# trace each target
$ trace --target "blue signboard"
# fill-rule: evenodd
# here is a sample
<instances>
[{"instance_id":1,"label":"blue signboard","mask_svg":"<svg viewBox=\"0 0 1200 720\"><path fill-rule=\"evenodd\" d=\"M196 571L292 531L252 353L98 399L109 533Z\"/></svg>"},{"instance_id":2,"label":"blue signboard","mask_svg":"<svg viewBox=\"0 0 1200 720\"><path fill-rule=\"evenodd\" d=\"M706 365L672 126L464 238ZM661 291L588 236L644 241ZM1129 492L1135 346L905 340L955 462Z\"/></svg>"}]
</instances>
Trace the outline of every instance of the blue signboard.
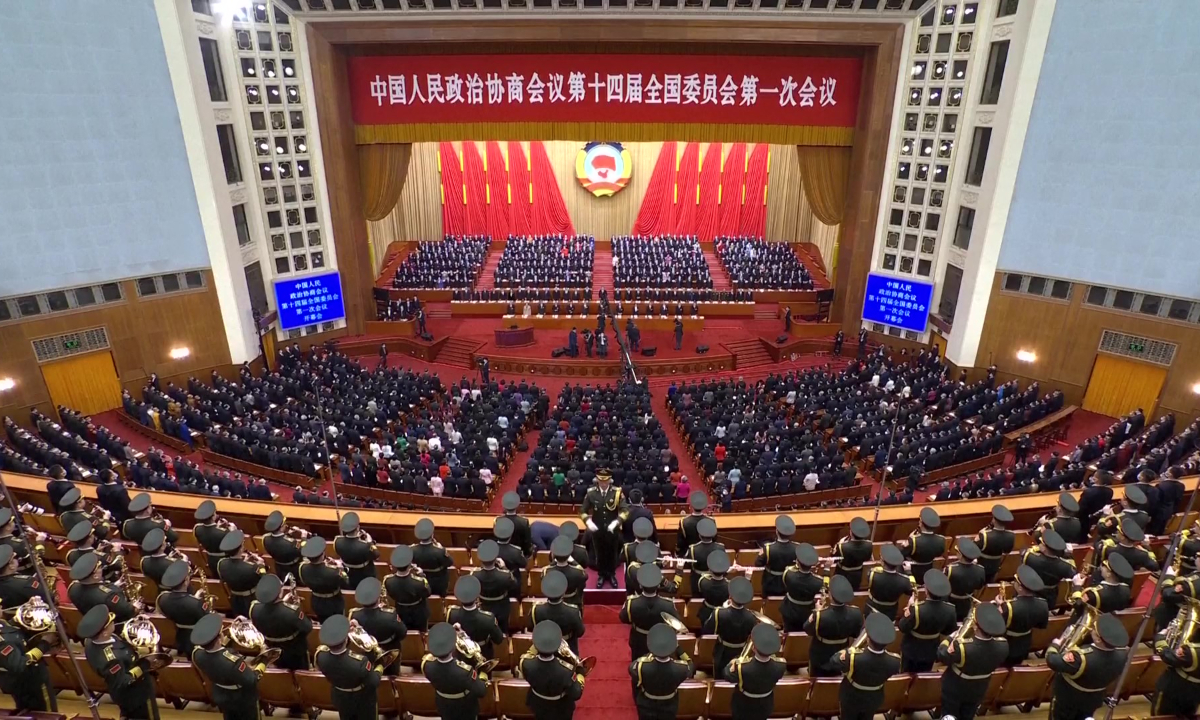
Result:
<instances>
[{"instance_id":1,"label":"blue signboard","mask_svg":"<svg viewBox=\"0 0 1200 720\"><path fill-rule=\"evenodd\" d=\"M933 292L933 284L883 275L869 274L866 288L863 311L863 319L921 333L927 329L928 318Z\"/></svg>"},{"instance_id":2,"label":"blue signboard","mask_svg":"<svg viewBox=\"0 0 1200 720\"><path fill-rule=\"evenodd\" d=\"M283 279L275 281L274 288L280 328L286 330L345 318L344 302L338 272L331 273L298 278Z\"/></svg>"}]
</instances>

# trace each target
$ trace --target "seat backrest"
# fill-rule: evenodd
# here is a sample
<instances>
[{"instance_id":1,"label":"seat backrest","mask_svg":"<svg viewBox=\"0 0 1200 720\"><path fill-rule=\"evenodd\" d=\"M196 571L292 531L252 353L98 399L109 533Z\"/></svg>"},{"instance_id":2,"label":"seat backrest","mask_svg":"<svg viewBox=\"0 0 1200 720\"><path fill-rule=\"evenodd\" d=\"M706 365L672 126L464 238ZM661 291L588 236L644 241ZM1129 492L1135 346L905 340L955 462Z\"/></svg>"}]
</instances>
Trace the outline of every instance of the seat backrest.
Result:
<instances>
[{"instance_id":1,"label":"seat backrest","mask_svg":"<svg viewBox=\"0 0 1200 720\"><path fill-rule=\"evenodd\" d=\"M679 694L679 703L676 715L676 720L695 720L705 715L707 708L709 689L708 683L694 680L683 681L678 690Z\"/></svg>"},{"instance_id":2,"label":"seat backrest","mask_svg":"<svg viewBox=\"0 0 1200 720\"><path fill-rule=\"evenodd\" d=\"M711 719L720 719L732 717L731 704L735 685L731 683L720 681L712 684L710 688L707 717Z\"/></svg>"},{"instance_id":3,"label":"seat backrest","mask_svg":"<svg viewBox=\"0 0 1200 720\"><path fill-rule=\"evenodd\" d=\"M1123 696L1138 695L1148 695L1155 691L1158 680L1167 669L1167 665L1157 656L1136 658L1131 665L1129 678L1133 678L1139 664L1144 666L1137 675L1135 680L1126 680Z\"/></svg>"},{"instance_id":4,"label":"seat backrest","mask_svg":"<svg viewBox=\"0 0 1200 720\"><path fill-rule=\"evenodd\" d=\"M805 712L807 716L822 717L829 717L841 714L839 695L841 678L814 678L808 702L808 706Z\"/></svg>"},{"instance_id":5,"label":"seat backrest","mask_svg":"<svg viewBox=\"0 0 1200 720\"><path fill-rule=\"evenodd\" d=\"M903 706L906 711L921 711L933 709L941 704L941 688L942 672L937 672L913 673Z\"/></svg>"},{"instance_id":6,"label":"seat backrest","mask_svg":"<svg viewBox=\"0 0 1200 720\"><path fill-rule=\"evenodd\" d=\"M1029 702L1038 703L1051 693L1050 687L1053 674L1048 666L1027 667L1019 666L1011 669L1004 685L996 700L997 706L1010 705L1017 705Z\"/></svg>"},{"instance_id":7,"label":"seat backrest","mask_svg":"<svg viewBox=\"0 0 1200 720\"><path fill-rule=\"evenodd\" d=\"M812 679L804 677L784 677L776 685L774 689L774 715L804 716L806 712L808 699L811 689Z\"/></svg>"},{"instance_id":8,"label":"seat backrest","mask_svg":"<svg viewBox=\"0 0 1200 720\"><path fill-rule=\"evenodd\" d=\"M396 691L392 681L393 677L383 676L377 688L377 712L379 716L384 717L393 716L399 714L400 702Z\"/></svg>"},{"instance_id":9,"label":"seat backrest","mask_svg":"<svg viewBox=\"0 0 1200 720\"><path fill-rule=\"evenodd\" d=\"M1007 668L999 668L993 672L981 706L985 708L993 706L996 699L1003 690L1003 688L1009 678L1010 672Z\"/></svg>"},{"instance_id":10,"label":"seat backrest","mask_svg":"<svg viewBox=\"0 0 1200 720\"><path fill-rule=\"evenodd\" d=\"M1070 621L1070 616L1051 616L1046 628L1032 630L1031 647L1031 651L1036 652L1042 651L1048 648L1053 640L1060 636Z\"/></svg>"},{"instance_id":11,"label":"seat backrest","mask_svg":"<svg viewBox=\"0 0 1200 720\"><path fill-rule=\"evenodd\" d=\"M431 683L419 674L403 676L394 679L393 686L399 701L400 706L404 711L419 716L438 716L436 705L436 693Z\"/></svg>"},{"instance_id":12,"label":"seat backrest","mask_svg":"<svg viewBox=\"0 0 1200 720\"><path fill-rule=\"evenodd\" d=\"M59 612L69 638L78 639L77 627L82 617L82 613L74 605L67 603L58 603Z\"/></svg>"},{"instance_id":13,"label":"seat backrest","mask_svg":"<svg viewBox=\"0 0 1200 720\"><path fill-rule=\"evenodd\" d=\"M405 665L417 667L425 653L425 647L424 642L419 631L414 630L410 630L402 642L401 649L401 662Z\"/></svg>"},{"instance_id":14,"label":"seat backrest","mask_svg":"<svg viewBox=\"0 0 1200 720\"><path fill-rule=\"evenodd\" d=\"M787 633L782 650L782 656L789 668L795 668L807 666L809 661L809 652L811 645L811 637L802 633Z\"/></svg>"},{"instance_id":15,"label":"seat backrest","mask_svg":"<svg viewBox=\"0 0 1200 720\"><path fill-rule=\"evenodd\" d=\"M886 712L899 710L905 707L907 693L911 683L911 676L903 674L890 677L885 683L884 692L884 702L880 712Z\"/></svg>"},{"instance_id":16,"label":"seat backrest","mask_svg":"<svg viewBox=\"0 0 1200 720\"><path fill-rule=\"evenodd\" d=\"M158 679L158 688L161 694L171 698L179 698L192 701L211 703L211 698L209 690L201 675L191 662L175 662L170 665L159 670Z\"/></svg>"},{"instance_id":17,"label":"seat backrest","mask_svg":"<svg viewBox=\"0 0 1200 720\"><path fill-rule=\"evenodd\" d=\"M300 692L300 698L303 705L316 707L325 710L336 710L332 702L331 695L332 687L330 681L320 671L297 671L294 676Z\"/></svg>"},{"instance_id":18,"label":"seat backrest","mask_svg":"<svg viewBox=\"0 0 1200 720\"><path fill-rule=\"evenodd\" d=\"M713 669L713 654L715 646L717 642L717 636L713 635L701 635L697 641L696 646L696 651L692 658L697 668L702 669Z\"/></svg>"},{"instance_id":19,"label":"seat backrest","mask_svg":"<svg viewBox=\"0 0 1200 720\"><path fill-rule=\"evenodd\" d=\"M529 709L526 702L529 686L524 680L513 679L509 680L503 680L496 683L497 695L497 711L502 717L515 719L520 718L534 718L533 713Z\"/></svg>"},{"instance_id":20,"label":"seat backrest","mask_svg":"<svg viewBox=\"0 0 1200 720\"><path fill-rule=\"evenodd\" d=\"M292 671L274 668L269 668L259 680L258 686L260 699L265 703L282 707L286 707L300 704L300 693L293 675Z\"/></svg>"}]
</instances>

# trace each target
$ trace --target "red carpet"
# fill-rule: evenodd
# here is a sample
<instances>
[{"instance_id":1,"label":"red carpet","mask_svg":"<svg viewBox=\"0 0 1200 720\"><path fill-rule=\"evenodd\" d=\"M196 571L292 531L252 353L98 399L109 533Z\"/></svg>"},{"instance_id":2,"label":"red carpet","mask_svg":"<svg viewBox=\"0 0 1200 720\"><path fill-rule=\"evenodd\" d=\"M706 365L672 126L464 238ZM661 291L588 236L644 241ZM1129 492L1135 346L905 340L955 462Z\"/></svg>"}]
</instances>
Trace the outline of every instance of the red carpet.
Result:
<instances>
[{"instance_id":1,"label":"red carpet","mask_svg":"<svg viewBox=\"0 0 1200 720\"><path fill-rule=\"evenodd\" d=\"M732 283L728 274L716 253L714 248L710 247L706 247L703 251L713 282L713 290L718 291L727 291L732 289Z\"/></svg>"},{"instance_id":2,"label":"red carpet","mask_svg":"<svg viewBox=\"0 0 1200 720\"><path fill-rule=\"evenodd\" d=\"M628 640L629 628L618 620L619 607L608 605L590 605L585 606L586 633L580 641L580 657L595 656L599 660L586 682L583 697L576 705L575 720L624 720L636 717L628 666L631 661Z\"/></svg>"}]
</instances>

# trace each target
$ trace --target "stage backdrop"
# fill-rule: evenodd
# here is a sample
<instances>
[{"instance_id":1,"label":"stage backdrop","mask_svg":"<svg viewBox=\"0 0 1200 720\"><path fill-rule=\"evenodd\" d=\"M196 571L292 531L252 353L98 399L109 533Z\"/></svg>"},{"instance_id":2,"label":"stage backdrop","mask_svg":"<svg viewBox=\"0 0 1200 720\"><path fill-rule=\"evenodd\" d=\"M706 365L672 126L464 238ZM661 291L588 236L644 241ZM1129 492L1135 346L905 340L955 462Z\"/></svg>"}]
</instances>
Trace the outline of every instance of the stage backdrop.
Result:
<instances>
[{"instance_id":1,"label":"stage backdrop","mask_svg":"<svg viewBox=\"0 0 1200 720\"><path fill-rule=\"evenodd\" d=\"M659 142L622 143L630 154L633 167L629 185L615 196L598 198L583 188L576 178L576 158L584 143L571 141L543 142L568 212L576 232L602 239L631 233L663 144ZM380 271L388 247L392 242L440 240L443 236L441 188L438 159L439 143L412 143L405 181L395 208L384 219L368 223L376 274ZM817 217L802 188L798 149L793 145L771 145L767 192L766 238L770 240L812 243L821 256L827 272L832 272L839 225L822 223ZM479 155L487 156L486 142L475 142ZM721 155L727 157L734 144L724 142ZM700 156L707 154L709 143L700 143ZM462 156L462 142L453 142L454 150ZM686 143L677 143L677 152L682 153ZM527 157L530 144L522 143Z\"/></svg>"}]
</instances>

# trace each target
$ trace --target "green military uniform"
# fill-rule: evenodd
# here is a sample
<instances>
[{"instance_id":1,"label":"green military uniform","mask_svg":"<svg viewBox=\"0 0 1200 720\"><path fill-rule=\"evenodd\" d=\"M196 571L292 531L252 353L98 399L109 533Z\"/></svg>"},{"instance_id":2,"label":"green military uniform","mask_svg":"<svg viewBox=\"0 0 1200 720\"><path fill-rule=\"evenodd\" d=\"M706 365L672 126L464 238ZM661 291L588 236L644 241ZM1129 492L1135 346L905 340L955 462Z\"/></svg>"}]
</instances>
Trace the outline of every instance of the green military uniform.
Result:
<instances>
[{"instance_id":1,"label":"green military uniform","mask_svg":"<svg viewBox=\"0 0 1200 720\"><path fill-rule=\"evenodd\" d=\"M1008 643L1009 655L1004 664L1009 668L1022 664L1028 656L1032 645L1032 630L1047 627L1049 619L1049 607L1044 598L1037 594L1044 590L1044 584L1038 574L1029 566L1021 565L1016 572L1018 595L998 607L1006 623L1005 637ZM1020 594L1022 587L1027 594Z\"/></svg>"},{"instance_id":2,"label":"green military uniform","mask_svg":"<svg viewBox=\"0 0 1200 720\"><path fill-rule=\"evenodd\" d=\"M703 513L709 503L706 493L699 491L694 491L689 496L689 504L691 508L691 513L680 520L676 543L676 552L682 556L692 545L701 541L697 526L700 520L708 516Z\"/></svg>"},{"instance_id":3,"label":"green military uniform","mask_svg":"<svg viewBox=\"0 0 1200 720\"><path fill-rule=\"evenodd\" d=\"M1048 720L1083 720L1092 716L1104 701L1108 687L1122 672L1127 658L1129 637L1120 620L1109 613L1097 618L1093 639L1099 636L1100 642L1080 648L1062 649L1051 646L1046 655L1047 664L1055 673L1052 697Z\"/></svg>"},{"instance_id":4,"label":"green military uniform","mask_svg":"<svg viewBox=\"0 0 1200 720\"><path fill-rule=\"evenodd\" d=\"M119 625L133 618L137 613L137 609L126 596L124 591L116 586L101 582L96 572L99 563L97 555L91 553L79 559L69 572L72 581L68 587L68 596L71 602L83 614L102 604L115 615L115 622Z\"/></svg>"},{"instance_id":5,"label":"green military uniform","mask_svg":"<svg viewBox=\"0 0 1200 720\"><path fill-rule=\"evenodd\" d=\"M65 558L66 565L70 567L84 554L97 552L95 537L91 525L87 523L77 523L68 533L68 540L77 546L67 551ZM100 560L103 567L102 574L103 579L108 582L116 582L123 576L125 567L124 556L119 552L113 552L106 556L101 555Z\"/></svg>"},{"instance_id":6,"label":"green military uniform","mask_svg":"<svg viewBox=\"0 0 1200 720\"><path fill-rule=\"evenodd\" d=\"M194 635L197 645L188 656L208 681L214 702L221 711L225 720L259 720L262 716L259 703L258 682L265 669L265 665L252 666L247 659L224 648L218 641L221 629L221 617L216 614L208 614L198 621Z\"/></svg>"},{"instance_id":7,"label":"green military uniform","mask_svg":"<svg viewBox=\"0 0 1200 720\"><path fill-rule=\"evenodd\" d=\"M795 523L789 516L782 515L777 517L775 523L777 538L765 544L756 559L756 566L765 568L762 583L762 589L764 597L775 597L785 594L783 575L787 567L793 564L798 546L790 540L795 533Z\"/></svg>"},{"instance_id":8,"label":"green military uniform","mask_svg":"<svg viewBox=\"0 0 1200 720\"><path fill-rule=\"evenodd\" d=\"M582 611L584 594L587 578L587 573L584 566L572 561L574 557L577 546L566 536L560 535L552 541L550 551L553 562L551 566L565 577L567 581L567 590L564 596L564 601L576 606Z\"/></svg>"},{"instance_id":9,"label":"green military uniform","mask_svg":"<svg viewBox=\"0 0 1200 720\"><path fill-rule=\"evenodd\" d=\"M863 564L871 560L873 553L873 544L870 540L871 530L867 522L862 517L854 517L850 523L851 535L839 541L833 548L832 555L841 559L837 561L835 573L844 577L850 582L852 588L857 591L862 585Z\"/></svg>"},{"instance_id":10,"label":"green military uniform","mask_svg":"<svg viewBox=\"0 0 1200 720\"><path fill-rule=\"evenodd\" d=\"M1161 633L1176 616L1188 599L1200 597L1200 575L1191 574L1186 576L1176 577L1165 583L1162 589L1161 601L1154 611L1155 615L1156 631ZM1190 642L1195 638L1185 638L1185 641Z\"/></svg>"},{"instance_id":11,"label":"green military uniform","mask_svg":"<svg viewBox=\"0 0 1200 720\"><path fill-rule=\"evenodd\" d=\"M494 540L485 540L476 550L482 566L471 574L481 583L480 605L495 617L504 635L509 636L509 622L513 605L512 596L518 592L518 581L514 572L507 568L501 569L495 564L499 554L499 546Z\"/></svg>"},{"instance_id":12,"label":"green military uniform","mask_svg":"<svg viewBox=\"0 0 1200 720\"><path fill-rule=\"evenodd\" d=\"M571 720L577 700L581 698L584 687L584 675L578 674L575 666L557 655L562 639L561 631L554 622L544 621L533 628L533 648L519 660L516 674L525 679L529 686L526 703L536 720Z\"/></svg>"},{"instance_id":13,"label":"green military uniform","mask_svg":"<svg viewBox=\"0 0 1200 720\"><path fill-rule=\"evenodd\" d=\"M129 512L134 516L124 521L121 527L121 534L123 538L140 546L146 535L151 530L157 528L164 531L168 544L173 547L178 541L178 535L164 520L153 517L153 510L150 497L147 493L139 493L129 502Z\"/></svg>"},{"instance_id":14,"label":"green military uniform","mask_svg":"<svg viewBox=\"0 0 1200 720\"><path fill-rule=\"evenodd\" d=\"M945 537L935 532L940 525L940 517L932 508L926 507L920 511L920 527L912 532L906 539L899 541L897 545L905 559L911 561L910 571L913 577L922 578L927 571L932 568L934 561L946 552L947 545Z\"/></svg>"},{"instance_id":15,"label":"green military uniform","mask_svg":"<svg viewBox=\"0 0 1200 720\"><path fill-rule=\"evenodd\" d=\"M159 529L152 529L144 538L141 545L142 555L140 565L141 572L151 579L158 585L162 585L163 575L172 563L172 559L167 556L167 550L165 542L165 533Z\"/></svg>"},{"instance_id":16,"label":"green military uniform","mask_svg":"<svg viewBox=\"0 0 1200 720\"><path fill-rule=\"evenodd\" d=\"M941 570L931 569L923 579L928 598L905 608L897 626L903 636L901 643L901 670L906 673L931 671L937 658L938 648L944 637L952 633L958 625L954 605L947 601L951 590L950 582Z\"/></svg>"},{"instance_id":17,"label":"green military uniform","mask_svg":"<svg viewBox=\"0 0 1200 720\"><path fill-rule=\"evenodd\" d=\"M825 587L825 579L811 572L818 562L817 550L807 543L803 543L798 546L795 563L784 570L783 580L785 595L779 607L783 622L783 627L786 632L801 632L812 612L815 598Z\"/></svg>"},{"instance_id":18,"label":"green military uniform","mask_svg":"<svg viewBox=\"0 0 1200 720\"><path fill-rule=\"evenodd\" d=\"M414 525L414 534L418 542L411 546L413 562L424 571L431 595L442 597L446 596L448 591L448 569L453 566L453 562L444 547L434 539L434 523L427 518L423 518Z\"/></svg>"},{"instance_id":19,"label":"green military uniform","mask_svg":"<svg viewBox=\"0 0 1200 720\"><path fill-rule=\"evenodd\" d=\"M497 620L493 614L477 606L477 602L481 592L479 580L469 575L458 578L456 582L454 596L462 605L447 608L446 613L446 621L452 625L459 625L471 640L479 644L481 652L486 659L492 659L494 655L494 646L504 642L505 637Z\"/></svg>"},{"instance_id":20,"label":"green military uniform","mask_svg":"<svg viewBox=\"0 0 1200 720\"><path fill-rule=\"evenodd\" d=\"M868 642L866 647L850 648L839 652L831 664L843 673L843 679L839 688L840 720L871 720L884 702L884 689L888 679L900 671L900 657L885 650L895 637L895 627L884 617L877 613L867 617L866 624Z\"/></svg>"},{"instance_id":21,"label":"green military uniform","mask_svg":"<svg viewBox=\"0 0 1200 720\"><path fill-rule=\"evenodd\" d=\"M833 603L826 607L816 609L803 629L811 638L809 653L809 674L813 677L832 677L840 673L831 666L831 661L838 652L847 647L851 639L857 637L863 626L863 611L848 604L853 600L854 592L848 580L836 574L830 581L828 594Z\"/></svg>"},{"instance_id":22,"label":"green military uniform","mask_svg":"<svg viewBox=\"0 0 1200 720\"><path fill-rule=\"evenodd\" d=\"M248 617L256 588L261 577L269 572L264 564L251 563L244 554L239 554L245 538L241 530L233 530L222 541L221 548L225 556L217 562L217 571L220 579L226 586L230 594L231 614L235 617Z\"/></svg>"},{"instance_id":23,"label":"green military uniform","mask_svg":"<svg viewBox=\"0 0 1200 720\"><path fill-rule=\"evenodd\" d=\"M109 612L105 607L98 605L87 612L79 623L78 632L85 641L85 657L91 668L104 680L110 697L119 706L122 717L138 720L158 720L159 712L156 700L156 686L154 677L135 649L114 633L103 639L95 639L110 625Z\"/></svg>"},{"instance_id":24,"label":"green military uniform","mask_svg":"<svg viewBox=\"0 0 1200 720\"><path fill-rule=\"evenodd\" d=\"M1160 639L1154 646L1159 657L1168 667L1160 676L1156 684L1156 691L1152 700L1152 714L1156 716L1195 717L1200 706L1200 645L1186 641L1170 645Z\"/></svg>"},{"instance_id":25,"label":"green military uniform","mask_svg":"<svg viewBox=\"0 0 1200 720\"><path fill-rule=\"evenodd\" d=\"M607 580L611 582L612 587L617 587L615 576L618 560L618 552L620 547L619 532L629 514L629 505L621 488L612 487L611 478L604 470L598 473L598 484L587 491L581 506L579 517L589 528L596 527L591 533L600 585ZM608 480L601 484L599 480Z\"/></svg>"},{"instance_id":26,"label":"green military uniform","mask_svg":"<svg viewBox=\"0 0 1200 720\"><path fill-rule=\"evenodd\" d=\"M1038 574L1045 586L1039 594L1047 603L1048 607L1053 610L1057 603L1059 582L1071 578L1077 573L1074 561L1064 556L1068 550L1065 541L1054 530L1047 530L1042 537L1041 544L1027 549L1022 556L1022 564L1029 566Z\"/></svg>"},{"instance_id":27,"label":"green military uniform","mask_svg":"<svg viewBox=\"0 0 1200 720\"><path fill-rule=\"evenodd\" d=\"M197 621L208 614L211 608L206 608L203 602L189 591L188 578L190 571L189 565L183 561L178 561L171 564L164 574L161 587L166 588L157 596L156 605L158 612L172 622L176 628L176 649L181 657L190 657L193 646L191 635Z\"/></svg>"},{"instance_id":28,"label":"green military uniform","mask_svg":"<svg viewBox=\"0 0 1200 720\"><path fill-rule=\"evenodd\" d=\"M520 503L520 495L514 491L508 491L502 497L502 507L507 518L513 523L514 531L512 538L512 543L519 548L525 556L529 557L534 554L534 549L530 524L528 519L516 513Z\"/></svg>"},{"instance_id":29,"label":"green military uniform","mask_svg":"<svg viewBox=\"0 0 1200 720\"><path fill-rule=\"evenodd\" d=\"M680 658L675 657L678 648L676 632L667 625L661 623L651 629L647 640L651 652L639 658L635 658L629 667L629 673L634 683L635 692L634 697L638 713L638 720L675 720L679 705L678 690L682 683L693 676L696 667L686 655Z\"/></svg>"},{"instance_id":30,"label":"green military uniform","mask_svg":"<svg viewBox=\"0 0 1200 720\"><path fill-rule=\"evenodd\" d=\"M0 620L0 690L13 697L15 709L24 711L57 712L57 691L52 686L47 664L43 657L49 651L46 646L38 644L27 647L25 633L20 627Z\"/></svg>"},{"instance_id":31,"label":"green military uniform","mask_svg":"<svg viewBox=\"0 0 1200 720\"><path fill-rule=\"evenodd\" d=\"M735 685L731 702L731 715L738 720L766 720L772 715L774 708L774 687L786 673L786 662L773 656L782 646L777 630L761 623L752 634L754 653L748 657L737 657L728 666L717 671L717 676Z\"/></svg>"},{"instance_id":32,"label":"green military uniform","mask_svg":"<svg viewBox=\"0 0 1200 720\"><path fill-rule=\"evenodd\" d=\"M376 665L369 659L347 647L349 624L344 615L333 615L322 624L320 635L321 644L314 656L314 665L330 681L332 702L342 720L378 720L378 698L377 691L384 668Z\"/></svg>"},{"instance_id":33,"label":"green military uniform","mask_svg":"<svg viewBox=\"0 0 1200 720\"><path fill-rule=\"evenodd\" d=\"M729 581L726 576L731 564L727 555L714 555L709 560L709 572L702 574L698 583L699 597L703 600L698 612L698 617L702 625L707 622L708 618L729 599Z\"/></svg>"},{"instance_id":34,"label":"green military uniform","mask_svg":"<svg viewBox=\"0 0 1200 720\"><path fill-rule=\"evenodd\" d=\"M1145 539L1143 528L1131 519L1124 519L1115 538L1100 539L1093 550L1097 568L1093 571L1092 582L1100 582L1100 566L1113 555L1122 555L1135 572L1141 570L1156 572L1160 569L1157 561L1150 552L1137 544Z\"/></svg>"},{"instance_id":35,"label":"green military uniform","mask_svg":"<svg viewBox=\"0 0 1200 720\"><path fill-rule=\"evenodd\" d=\"M439 717L460 720L475 720L479 714L479 700L487 695L489 688L486 675L480 675L474 668L455 656L456 633L453 627L445 622L431 627L428 636L428 654L424 655L421 662L421 672L435 689L435 704Z\"/></svg>"},{"instance_id":36,"label":"green military uniform","mask_svg":"<svg viewBox=\"0 0 1200 720\"><path fill-rule=\"evenodd\" d=\"M0 606L9 609L18 607L34 596L46 597L44 589L36 576L21 574L0 575Z\"/></svg>"},{"instance_id":37,"label":"green military uniform","mask_svg":"<svg viewBox=\"0 0 1200 720\"><path fill-rule=\"evenodd\" d=\"M975 616L976 636L969 640L944 640L938 651L938 659L947 666L942 676L942 702L940 711L943 716L951 715L957 720L973 720L986 693L993 671L1002 666L1008 657L1008 645L1004 638L1005 622L996 606L989 603L982 603L977 606Z\"/></svg>"},{"instance_id":38,"label":"green military uniform","mask_svg":"<svg viewBox=\"0 0 1200 720\"><path fill-rule=\"evenodd\" d=\"M527 558L519 547L511 543L515 529L511 520L507 517L501 517L494 520L493 533L497 547L498 556L503 562L506 570L511 573L516 582L516 587L510 591L509 597L519 602L522 588L522 572L527 564Z\"/></svg>"},{"instance_id":39,"label":"green military uniform","mask_svg":"<svg viewBox=\"0 0 1200 720\"><path fill-rule=\"evenodd\" d=\"M398 546L393 551L390 561L397 572L389 575L383 580L384 590L395 605L399 617L409 630L423 632L427 631L429 620L429 609L426 601L430 595L430 585L424 576L412 572L413 553L410 547Z\"/></svg>"},{"instance_id":40,"label":"green military uniform","mask_svg":"<svg viewBox=\"0 0 1200 720\"><path fill-rule=\"evenodd\" d=\"M345 600L341 591L348 586L349 581L346 572L335 565L324 560L326 541L319 537L313 537L305 542L302 551L304 558L298 570L298 582L311 589L313 610L319 622L324 623L325 619L337 615L343 615L345 611Z\"/></svg>"},{"instance_id":41,"label":"green military uniform","mask_svg":"<svg viewBox=\"0 0 1200 720\"><path fill-rule=\"evenodd\" d=\"M281 669L294 670L306 670L310 668L308 650L308 636L313 627L312 621L299 609L291 607L279 601L283 584L276 575L268 574L261 578L256 589L256 598L250 609L249 618L257 630L263 634L268 647L281 649L281 654L275 665Z\"/></svg>"},{"instance_id":42,"label":"green military uniform","mask_svg":"<svg viewBox=\"0 0 1200 720\"><path fill-rule=\"evenodd\" d=\"M638 574L642 566L653 566L662 571L659 559L659 552L657 546L650 542L645 542L638 545L634 560L625 566L625 583L627 596L635 596L641 592L641 587L638 581ZM678 586L676 580L665 581L659 586L655 588L659 592L667 594L674 594Z\"/></svg>"},{"instance_id":43,"label":"green military uniform","mask_svg":"<svg viewBox=\"0 0 1200 720\"><path fill-rule=\"evenodd\" d=\"M220 550L221 544L228 532L217 523L215 502L206 499L195 511L194 517L197 521L193 529L193 534L205 552L210 577L217 577L219 560L225 556L224 552Z\"/></svg>"},{"instance_id":44,"label":"green military uniform","mask_svg":"<svg viewBox=\"0 0 1200 720\"><path fill-rule=\"evenodd\" d=\"M586 630L581 609L563 601L567 588L567 580L557 569L550 569L544 574L542 582L542 591L547 599L534 605L531 610L530 617L531 625L535 626L542 621L551 621L557 625L571 650L578 656L579 650L579 638L583 636Z\"/></svg>"},{"instance_id":45,"label":"green military uniform","mask_svg":"<svg viewBox=\"0 0 1200 720\"><path fill-rule=\"evenodd\" d=\"M691 596L695 597L699 595L699 580L702 574L707 572L709 559L717 554L727 555L724 545L713 540L717 533L717 524L712 518L705 518L696 524L701 539L699 543L692 544L688 549L685 557L694 561L690 564L689 577Z\"/></svg>"},{"instance_id":46,"label":"green military uniform","mask_svg":"<svg viewBox=\"0 0 1200 720\"><path fill-rule=\"evenodd\" d=\"M702 635L717 635L717 643L713 651L714 668L724 668L735 657L741 653L753 630L759 623L758 617L747 606L754 598L753 589L749 580L744 577L735 577L729 582L731 606L717 608L709 617L702 629Z\"/></svg>"},{"instance_id":47,"label":"green military uniform","mask_svg":"<svg viewBox=\"0 0 1200 720\"><path fill-rule=\"evenodd\" d=\"M652 522L649 518L641 517L635 520L633 524L633 533L636 540L623 544L620 554L620 562L627 566L635 562L638 547L648 543L654 546L657 552L658 545L651 540L655 530Z\"/></svg>"},{"instance_id":48,"label":"green military uniform","mask_svg":"<svg viewBox=\"0 0 1200 720\"><path fill-rule=\"evenodd\" d=\"M903 563L901 551L891 545L882 547L881 554L883 565L872 568L867 580L868 604L869 608L886 616L894 622L899 609L899 603L902 598L912 595L917 584L914 576L903 574L897 570Z\"/></svg>"},{"instance_id":49,"label":"green military uniform","mask_svg":"<svg viewBox=\"0 0 1200 720\"><path fill-rule=\"evenodd\" d=\"M662 580L662 571L656 565L643 565L638 571L638 582L642 589L642 594L629 597L619 613L620 621L630 625L629 642L632 657L640 657L648 653L647 636L651 628L662 622L662 612L680 619L672 601L658 596L657 590Z\"/></svg>"},{"instance_id":50,"label":"green military uniform","mask_svg":"<svg viewBox=\"0 0 1200 720\"><path fill-rule=\"evenodd\" d=\"M987 584L994 582L1005 557L1012 551L1015 545L1015 535L1004 526L1014 522L1014 517L1009 509L1002 505L993 505L991 524L980 531L974 540L980 551L979 565L983 567Z\"/></svg>"},{"instance_id":51,"label":"green military uniform","mask_svg":"<svg viewBox=\"0 0 1200 720\"><path fill-rule=\"evenodd\" d=\"M349 619L357 621L378 643L381 653L393 650L401 650L408 629L395 611L388 611L378 605L383 590L381 584L376 578L369 578L361 582L356 590L356 601L359 606L350 611ZM398 675L400 669L399 656L396 662L385 669L385 674Z\"/></svg>"},{"instance_id":52,"label":"green military uniform","mask_svg":"<svg viewBox=\"0 0 1200 720\"><path fill-rule=\"evenodd\" d=\"M68 532L76 525L80 523L87 523L91 525L98 539L102 541L110 539L112 532L112 528L108 522L99 519L81 508L73 508L62 512L58 517L64 531ZM64 498L64 502L74 494L77 503L79 497L77 489L72 489Z\"/></svg>"},{"instance_id":53,"label":"green military uniform","mask_svg":"<svg viewBox=\"0 0 1200 720\"><path fill-rule=\"evenodd\" d=\"M354 512L348 512L342 516L340 523L341 534L334 539L334 549L346 568L350 588L357 588L363 579L376 577L375 562L380 555L374 543L361 536L359 516Z\"/></svg>"},{"instance_id":54,"label":"green military uniform","mask_svg":"<svg viewBox=\"0 0 1200 720\"><path fill-rule=\"evenodd\" d=\"M951 585L950 598L955 607L957 618L960 622L965 619L973 604L975 594L987 585L986 570L976 562L981 556L980 548L971 539L961 538L958 545L960 555L958 561L946 567L945 574Z\"/></svg>"},{"instance_id":55,"label":"green military uniform","mask_svg":"<svg viewBox=\"0 0 1200 720\"><path fill-rule=\"evenodd\" d=\"M287 535L284 529L285 517L281 511L273 511L268 517L264 524L265 533L262 537L262 544L267 554L273 558L275 566L275 574L283 580L290 574L298 580L298 570L302 557L299 543Z\"/></svg>"}]
</instances>

